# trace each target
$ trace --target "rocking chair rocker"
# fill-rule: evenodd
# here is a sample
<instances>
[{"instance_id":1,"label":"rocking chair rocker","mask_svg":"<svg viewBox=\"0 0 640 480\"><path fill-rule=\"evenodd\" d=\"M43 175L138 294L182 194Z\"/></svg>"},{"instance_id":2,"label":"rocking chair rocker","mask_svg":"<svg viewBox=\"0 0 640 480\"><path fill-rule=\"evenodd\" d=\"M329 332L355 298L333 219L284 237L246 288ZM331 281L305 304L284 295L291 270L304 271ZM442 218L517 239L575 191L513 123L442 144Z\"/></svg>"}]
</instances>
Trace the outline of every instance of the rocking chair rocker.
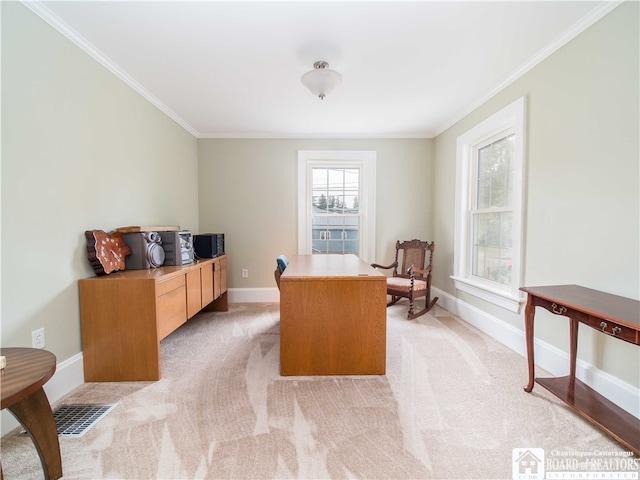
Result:
<instances>
[{"instance_id":1,"label":"rocking chair rocker","mask_svg":"<svg viewBox=\"0 0 640 480\"><path fill-rule=\"evenodd\" d=\"M409 298L408 319L414 319L428 312L437 302L438 296L431 300L431 282L432 260L435 243L415 239L410 241L396 242L395 262L388 266L384 266L377 264L371 264L373 268L393 269L393 276L387 279L387 294L391 296L391 300L386 306L394 305L402 298ZM425 308L414 313L414 300L425 296ZM401 269L399 270L399 256L401 256Z\"/></svg>"}]
</instances>

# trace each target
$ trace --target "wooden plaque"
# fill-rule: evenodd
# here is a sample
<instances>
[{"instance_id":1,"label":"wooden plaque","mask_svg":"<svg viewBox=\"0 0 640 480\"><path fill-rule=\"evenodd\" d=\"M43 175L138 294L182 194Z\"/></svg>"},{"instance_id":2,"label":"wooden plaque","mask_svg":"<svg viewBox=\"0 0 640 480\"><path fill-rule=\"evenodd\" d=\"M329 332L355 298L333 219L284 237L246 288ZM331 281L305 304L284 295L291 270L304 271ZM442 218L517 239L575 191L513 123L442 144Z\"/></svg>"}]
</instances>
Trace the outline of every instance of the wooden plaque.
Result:
<instances>
[{"instance_id":1,"label":"wooden plaque","mask_svg":"<svg viewBox=\"0 0 640 480\"><path fill-rule=\"evenodd\" d=\"M125 270L125 259L126 255L130 254L131 250L125 243L120 232L114 232L109 234L101 230L91 230L85 232L87 243L88 258L98 276L105 275L120 270Z\"/></svg>"}]
</instances>

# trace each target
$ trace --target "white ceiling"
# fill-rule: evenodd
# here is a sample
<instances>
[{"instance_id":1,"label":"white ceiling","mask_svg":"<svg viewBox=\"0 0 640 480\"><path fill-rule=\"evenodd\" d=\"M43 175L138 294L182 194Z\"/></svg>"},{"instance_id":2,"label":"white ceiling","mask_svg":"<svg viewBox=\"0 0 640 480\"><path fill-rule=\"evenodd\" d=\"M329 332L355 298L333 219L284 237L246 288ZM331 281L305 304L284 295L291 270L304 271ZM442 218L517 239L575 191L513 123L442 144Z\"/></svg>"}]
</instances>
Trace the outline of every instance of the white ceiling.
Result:
<instances>
[{"instance_id":1,"label":"white ceiling","mask_svg":"<svg viewBox=\"0 0 640 480\"><path fill-rule=\"evenodd\" d=\"M434 137L618 5L617 2L583 1L511 1L317 2L117 1L97 2L93 1L51 2L24 2L32 9L197 137ZM324 60L343 75L343 83L322 101L300 84L300 77L318 60Z\"/></svg>"}]
</instances>

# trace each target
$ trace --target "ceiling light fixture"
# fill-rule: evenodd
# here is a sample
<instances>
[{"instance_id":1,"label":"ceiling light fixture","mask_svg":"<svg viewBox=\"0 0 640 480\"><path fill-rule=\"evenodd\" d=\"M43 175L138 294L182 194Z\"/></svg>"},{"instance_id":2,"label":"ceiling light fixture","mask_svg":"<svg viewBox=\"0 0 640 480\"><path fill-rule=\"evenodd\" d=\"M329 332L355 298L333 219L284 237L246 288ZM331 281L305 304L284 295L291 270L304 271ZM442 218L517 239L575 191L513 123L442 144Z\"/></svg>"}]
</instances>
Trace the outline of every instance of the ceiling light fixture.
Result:
<instances>
[{"instance_id":1,"label":"ceiling light fixture","mask_svg":"<svg viewBox=\"0 0 640 480\"><path fill-rule=\"evenodd\" d=\"M301 83L311 91L311 93L317 96L322 100L328 94L341 82L342 78L341 74L328 68L329 64L324 61L318 61L313 64L314 69L301 76Z\"/></svg>"}]
</instances>

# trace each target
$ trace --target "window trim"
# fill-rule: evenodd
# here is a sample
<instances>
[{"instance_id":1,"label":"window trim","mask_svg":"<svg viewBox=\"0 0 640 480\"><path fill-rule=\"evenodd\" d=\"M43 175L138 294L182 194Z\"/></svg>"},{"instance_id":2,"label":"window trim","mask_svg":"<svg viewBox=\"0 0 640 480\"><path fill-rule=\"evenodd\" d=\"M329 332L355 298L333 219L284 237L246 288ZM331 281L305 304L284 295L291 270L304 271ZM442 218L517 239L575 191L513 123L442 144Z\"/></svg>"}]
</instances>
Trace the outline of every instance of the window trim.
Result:
<instances>
[{"instance_id":1,"label":"window trim","mask_svg":"<svg viewBox=\"0 0 640 480\"><path fill-rule=\"evenodd\" d=\"M298 255L312 254L312 241L310 231L312 225L311 214L311 196L309 192L312 183L311 168L327 166L342 168L356 167L360 169L361 175L359 202L361 220L360 251L359 256L363 261L370 263L375 261L371 258L375 255L375 237L376 227L375 223L376 151L360 150L298 150Z\"/></svg>"},{"instance_id":2,"label":"window trim","mask_svg":"<svg viewBox=\"0 0 640 480\"><path fill-rule=\"evenodd\" d=\"M456 177L456 209L454 245L454 274L450 277L454 282L456 289L468 293L513 312L518 313L525 296L518 290L522 283L524 254L523 241L524 194L525 188L524 182L526 133L526 97L522 96L457 138ZM476 189L471 184L474 169L473 158L474 147L485 140L510 128L514 128L514 159L513 238L513 260L511 285L504 286L495 282L485 281L471 274L471 218L472 192Z\"/></svg>"}]
</instances>

